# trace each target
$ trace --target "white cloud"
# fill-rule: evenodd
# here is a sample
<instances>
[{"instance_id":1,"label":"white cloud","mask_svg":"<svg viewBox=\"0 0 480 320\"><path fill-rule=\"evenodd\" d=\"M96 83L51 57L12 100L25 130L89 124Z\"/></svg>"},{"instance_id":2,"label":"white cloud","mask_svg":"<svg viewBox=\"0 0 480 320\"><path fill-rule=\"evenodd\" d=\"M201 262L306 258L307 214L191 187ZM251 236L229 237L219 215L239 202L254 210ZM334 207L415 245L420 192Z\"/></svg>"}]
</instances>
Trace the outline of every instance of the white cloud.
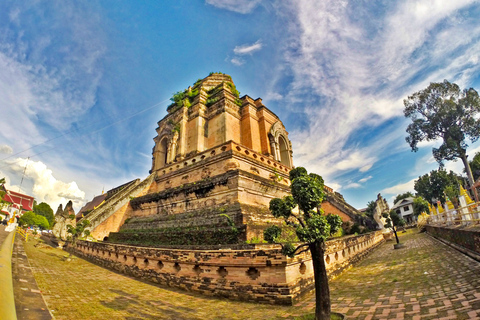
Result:
<instances>
[{"instance_id":1,"label":"white cloud","mask_svg":"<svg viewBox=\"0 0 480 320\"><path fill-rule=\"evenodd\" d=\"M13 149L8 145L7 145L3 144L5 145L0 145L0 153L9 154L13 153Z\"/></svg>"},{"instance_id":2,"label":"white cloud","mask_svg":"<svg viewBox=\"0 0 480 320\"><path fill-rule=\"evenodd\" d=\"M390 130L383 129L381 136L373 129L396 117L403 117L403 100L410 94L427 86L430 81L441 81L445 78L454 79L461 72L460 81L469 82L479 72L480 67L473 64L480 51L480 43L475 40L480 34L480 26L475 18L464 18L462 11L475 1L452 2L435 0L411 1L378 4L379 12L364 8L352 2L330 0L318 2L306 0L301 0L278 7L278 12L288 12L289 33L286 42L285 59L293 75L293 80L284 94L285 105L296 113L301 105L308 125L290 132L290 137L295 147L295 164L304 166L321 174L333 177L344 171L358 170L362 172L368 171L376 161L392 154L405 139L405 127L391 126ZM373 134L354 144L357 133L362 133L367 128ZM444 41L451 38L463 40Z\"/></svg>"},{"instance_id":3,"label":"white cloud","mask_svg":"<svg viewBox=\"0 0 480 320\"><path fill-rule=\"evenodd\" d=\"M236 58L233 58L229 61L235 65L240 66L244 64L246 62L243 59L235 57Z\"/></svg>"},{"instance_id":4,"label":"white cloud","mask_svg":"<svg viewBox=\"0 0 480 320\"><path fill-rule=\"evenodd\" d=\"M360 188L362 187L362 185L358 183L353 182L351 183L350 183L343 188L345 189Z\"/></svg>"},{"instance_id":5,"label":"white cloud","mask_svg":"<svg viewBox=\"0 0 480 320\"><path fill-rule=\"evenodd\" d=\"M48 168L45 164L40 161L33 161L22 158L17 158L17 159L6 162L11 170L20 174L25 170L25 180L29 180L33 183L32 194L38 202L47 202L52 208L55 211L59 204L65 205L69 200L75 201L77 211L81 205L81 201L85 198L85 192L79 189L75 181L67 182L61 181L54 177L52 170ZM23 191L28 194L28 191Z\"/></svg>"},{"instance_id":6,"label":"white cloud","mask_svg":"<svg viewBox=\"0 0 480 320\"><path fill-rule=\"evenodd\" d=\"M358 181L360 183L364 183L371 179L372 177L373 176L370 176L363 178Z\"/></svg>"},{"instance_id":7,"label":"white cloud","mask_svg":"<svg viewBox=\"0 0 480 320\"><path fill-rule=\"evenodd\" d=\"M244 14L250 13L261 1L262 0L206 0L206 3L221 9L232 11L239 13Z\"/></svg>"},{"instance_id":8,"label":"white cloud","mask_svg":"<svg viewBox=\"0 0 480 320\"><path fill-rule=\"evenodd\" d=\"M252 44L247 44L239 46L236 46L233 51L237 55L242 55L251 54L262 49L262 42L259 40Z\"/></svg>"},{"instance_id":9,"label":"white cloud","mask_svg":"<svg viewBox=\"0 0 480 320\"><path fill-rule=\"evenodd\" d=\"M392 195L397 195L409 191L413 193L415 193L414 188L414 181L419 178L415 178L405 183L398 184L394 186L384 189L380 192L383 194Z\"/></svg>"}]
</instances>

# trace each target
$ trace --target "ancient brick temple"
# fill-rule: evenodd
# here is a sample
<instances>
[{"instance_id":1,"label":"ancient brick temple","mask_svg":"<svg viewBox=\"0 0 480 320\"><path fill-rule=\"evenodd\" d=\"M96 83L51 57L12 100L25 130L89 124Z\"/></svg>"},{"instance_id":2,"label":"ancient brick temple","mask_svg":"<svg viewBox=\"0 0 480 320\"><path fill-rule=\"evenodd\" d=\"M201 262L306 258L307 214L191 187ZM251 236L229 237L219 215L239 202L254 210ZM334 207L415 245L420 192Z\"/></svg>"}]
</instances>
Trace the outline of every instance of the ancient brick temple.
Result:
<instances>
[{"instance_id":1,"label":"ancient brick temple","mask_svg":"<svg viewBox=\"0 0 480 320\"><path fill-rule=\"evenodd\" d=\"M247 95L240 97L230 76L223 74L212 74L187 89L174 95L174 102L167 108L168 114L158 122L157 135L154 139L151 182L142 195L134 197L124 215L124 223L120 230L122 234L112 234L113 239L120 242L137 243L131 238L135 230L143 233L135 237L139 243L150 238L160 239L162 232L172 238L175 233L182 238L186 232L192 238L204 238L209 245L220 241L233 242L263 237L263 228L275 221L268 209L269 202L272 198L285 196L289 191L288 174L292 166L292 152L288 134L279 118L263 104L260 98L255 100ZM232 222L237 229L236 235L230 233Z\"/></svg>"},{"instance_id":2,"label":"ancient brick temple","mask_svg":"<svg viewBox=\"0 0 480 320\"><path fill-rule=\"evenodd\" d=\"M280 245L258 244L246 244L245 240L262 239L265 227L273 223L282 223L272 216L268 209L270 199L286 195L290 192L288 174L292 167L292 152L288 134L279 118L262 104L261 99L253 99L246 95L241 98L230 76L222 74L213 74L199 80L191 87L174 95L173 102L167 109L168 113L157 125L151 173L143 182L138 179L113 189L81 210L83 218L91 221L92 236L101 242L80 241L71 250L84 257L105 267L149 281L221 297L278 304L292 304L313 288L313 270L310 254L306 252L294 258L283 256ZM329 275L334 276L364 256L384 240L381 232L358 236L352 236L328 241L325 259ZM322 205L327 212L340 213L343 220L355 220L357 211L346 203L341 195L326 187L326 202Z\"/></svg>"}]
</instances>

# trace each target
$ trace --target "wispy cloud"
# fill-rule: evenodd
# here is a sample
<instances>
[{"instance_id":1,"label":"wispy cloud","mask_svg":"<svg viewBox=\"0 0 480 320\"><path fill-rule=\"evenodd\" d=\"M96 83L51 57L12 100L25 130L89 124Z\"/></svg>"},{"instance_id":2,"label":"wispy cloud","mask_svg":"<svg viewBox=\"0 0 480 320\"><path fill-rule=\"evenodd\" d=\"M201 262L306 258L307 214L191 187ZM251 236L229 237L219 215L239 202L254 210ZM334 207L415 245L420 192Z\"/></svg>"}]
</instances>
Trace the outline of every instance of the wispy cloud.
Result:
<instances>
[{"instance_id":1,"label":"wispy cloud","mask_svg":"<svg viewBox=\"0 0 480 320\"><path fill-rule=\"evenodd\" d=\"M381 193L387 195L393 195L395 196L399 194L404 193L408 191L414 193L414 182L419 178L415 178L405 183L398 184L396 185L382 190Z\"/></svg>"},{"instance_id":2,"label":"wispy cloud","mask_svg":"<svg viewBox=\"0 0 480 320\"><path fill-rule=\"evenodd\" d=\"M245 14L249 13L262 1L260 0L206 0L206 3L210 5L214 6L218 8L236 12L238 13Z\"/></svg>"},{"instance_id":3,"label":"wispy cloud","mask_svg":"<svg viewBox=\"0 0 480 320\"><path fill-rule=\"evenodd\" d=\"M233 58L229 61L235 65L240 66L244 64L245 62L246 61L240 58L236 57L234 58Z\"/></svg>"},{"instance_id":4,"label":"wispy cloud","mask_svg":"<svg viewBox=\"0 0 480 320\"><path fill-rule=\"evenodd\" d=\"M261 41L262 40L257 40L255 43L251 44L246 44L238 46L235 47L233 51L235 56L231 59L230 60L231 63L237 66L239 66L244 65L246 61L245 62L244 56L247 55L252 55L256 52L262 49L263 45Z\"/></svg>"},{"instance_id":5,"label":"wispy cloud","mask_svg":"<svg viewBox=\"0 0 480 320\"><path fill-rule=\"evenodd\" d=\"M348 184L343 188L346 189L350 189L361 188L362 186L362 185L358 183L353 182Z\"/></svg>"},{"instance_id":6,"label":"wispy cloud","mask_svg":"<svg viewBox=\"0 0 480 320\"><path fill-rule=\"evenodd\" d=\"M378 129L394 118L402 118L403 100L410 94L425 87L431 81L441 81L446 78L468 83L480 69L473 61L478 60L480 27L476 18L468 15L468 8L476 1L436 1L428 0L378 4L367 9L352 2L334 0L318 2L300 0L278 10L288 10L297 19L288 19L290 33L286 40L289 44L285 52L285 58L294 76L285 95L285 104L297 113L300 105L304 106L308 127L291 131L290 136L295 147L295 163L315 170L333 180L341 172L357 170L363 172L370 170L380 159L390 156L398 143L404 143L405 128L398 127L399 121L395 122L395 127ZM357 133L367 129L371 131L370 136L358 141Z\"/></svg>"},{"instance_id":7,"label":"wispy cloud","mask_svg":"<svg viewBox=\"0 0 480 320\"><path fill-rule=\"evenodd\" d=\"M7 145L3 144L5 145L0 145L0 153L9 154L13 153L13 149L8 145Z\"/></svg>"},{"instance_id":8,"label":"wispy cloud","mask_svg":"<svg viewBox=\"0 0 480 320\"><path fill-rule=\"evenodd\" d=\"M370 176L363 178L358 181L360 183L364 183L371 179L372 177L373 176Z\"/></svg>"},{"instance_id":9,"label":"wispy cloud","mask_svg":"<svg viewBox=\"0 0 480 320\"><path fill-rule=\"evenodd\" d=\"M255 43L251 44L247 44L239 46L236 46L233 51L237 55L242 55L251 54L262 49L263 43L259 40L258 39Z\"/></svg>"}]
</instances>

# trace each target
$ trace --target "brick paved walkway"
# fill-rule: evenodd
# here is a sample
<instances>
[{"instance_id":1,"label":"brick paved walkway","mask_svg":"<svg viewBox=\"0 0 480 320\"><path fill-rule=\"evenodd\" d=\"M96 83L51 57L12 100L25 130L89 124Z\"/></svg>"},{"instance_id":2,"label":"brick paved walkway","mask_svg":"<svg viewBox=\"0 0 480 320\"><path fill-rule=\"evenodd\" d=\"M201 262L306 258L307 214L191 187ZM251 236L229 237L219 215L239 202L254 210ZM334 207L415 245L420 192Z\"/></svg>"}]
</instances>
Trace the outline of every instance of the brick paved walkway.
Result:
<instances>
[{"instance_id":1,"label":"brick paved walkway","mask_svg":"<svg viewBox=\"0 0 480 320\"><path fill-rule=\"evenodd\" d=\"M394 250L392 241L383 245L358 265L331 282L332 309L346 314L348 319L480 319L480 264L425 234L411 233L401 235L401 239L406 245L405 249ZM69 262L63 260L64 252L44 246L34 249L32 240L25 248L40 288L45 294L45 300L57 319L272 319L287 318L312 312L314 308L313 296L294 307L271 306L216 299L151 285L111 272L77 258Z\"/></svg>"},{"instance_id":2,"label":"brick paved walkway","mask_svg":"<svg viewBox=\"0 0 480 320\"><path fill-rule=\"evenodd\" d=\"M466 256L425 234L410 233L406 235L402 235L401 242L405 242L407 248L394 250L392 241L383 245L358 265L331 282L331 289L332 309L347 315L347 319L480 319L480 263ZM307 309L311 308L313 301L305 301L297 306Z\"/></svg>"}]
</instances>

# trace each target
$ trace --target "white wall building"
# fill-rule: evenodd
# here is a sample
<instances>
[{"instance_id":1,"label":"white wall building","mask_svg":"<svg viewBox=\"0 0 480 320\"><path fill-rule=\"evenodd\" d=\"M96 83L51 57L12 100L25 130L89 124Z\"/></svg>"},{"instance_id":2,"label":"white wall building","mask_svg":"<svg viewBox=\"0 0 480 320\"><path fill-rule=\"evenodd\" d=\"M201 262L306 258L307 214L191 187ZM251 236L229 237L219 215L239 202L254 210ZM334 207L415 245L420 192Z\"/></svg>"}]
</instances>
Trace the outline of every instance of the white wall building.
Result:
<instances>
[{"instance_id":1,"label":"white wall building","mask_svg":"<svg viewBox=\"0 0 480 320\"><path fill-rule=\"evenodd\" d=\"M400 200L396 203L394 205L391 210L393 210L403 218L407 224L415 223L417 220L413 212L413 197L410 197Z\"/></svg>"}]
</instances>

